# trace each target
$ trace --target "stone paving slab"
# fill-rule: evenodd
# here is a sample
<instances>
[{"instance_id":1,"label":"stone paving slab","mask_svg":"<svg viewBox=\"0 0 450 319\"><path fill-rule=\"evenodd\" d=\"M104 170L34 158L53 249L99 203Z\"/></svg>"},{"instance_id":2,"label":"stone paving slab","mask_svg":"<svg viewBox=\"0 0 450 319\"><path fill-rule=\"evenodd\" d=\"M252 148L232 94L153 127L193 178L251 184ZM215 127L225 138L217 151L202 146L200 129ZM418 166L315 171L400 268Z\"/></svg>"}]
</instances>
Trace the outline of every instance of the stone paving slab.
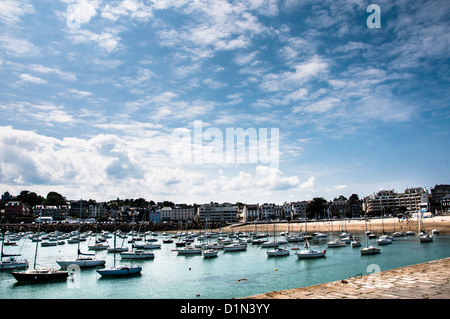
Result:
<instances>
[{"instance_id":1,"label":"stone paving slab","mask_svg":"<svg viewBox=\"0 0 450 319\"><path fill-rule=\"evenodd\" d=\"M450 299L450 257L442 259L428 262L370 274L365 276L352 277L342 280L308 287L298 288L271 292L248 297L243 299L345 299L445 299Z\"/></svg>"}]
</instances>

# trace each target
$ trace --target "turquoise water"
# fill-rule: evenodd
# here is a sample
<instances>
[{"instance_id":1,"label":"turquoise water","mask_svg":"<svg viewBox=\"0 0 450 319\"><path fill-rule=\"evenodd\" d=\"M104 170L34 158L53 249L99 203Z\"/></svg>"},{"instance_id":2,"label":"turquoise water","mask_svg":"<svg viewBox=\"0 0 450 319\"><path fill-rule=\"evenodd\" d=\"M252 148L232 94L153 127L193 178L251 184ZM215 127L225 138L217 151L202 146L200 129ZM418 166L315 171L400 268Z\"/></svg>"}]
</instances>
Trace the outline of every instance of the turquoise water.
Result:
<instances>
[{"instance_id":1,"label":"turquoise water","mask_svg":"<svg viewBox=\"0 0 450 319\"><path fill-rule=\"evenodd\" d=\"M142 266L142 274L136 277L124 278L103 278L93 269L83 269L74 275L73 279L61 282L37 284L26 284L18 283L7 270L0 271L0 298L5 299L51 298L62 299L112 299L116 298L177 299L226 299L243 297L278 290L308 286L343 279L360 274L366 275L373 272L374 267L382 271L443 258L450 256L450 236L435 236L434 241L430 243L420 243L417 237L409 237L395 238L393 244L381 246L381 254L361 257L359 248L353 248L349 245L339 248L327 248L326 258L299 260L295 254L295 250L291 250L290 256L274 258L267 256L266 251L270 249L249 243L247 251L237 252L219 251L219 257L212 259L204 259L201 255L181 256L174 252L175 244L163 244L160 236L161 249L153 250L155 256L154 260L132 261ZM73 258L76 254L77 244L67 244L59 246L38 248L38 265L58 268L56 260L61 257ZM32 263L36 245L29 239L22 238L16 247L5 247L5 252L19 252ZM106 258L106 266L112 266L114 254L99 250L96 255L101 258ZM334 237L313 240L312 244L326 249L326 242ZM88 241L81 243L81 250L87 252ZM290 243L287 247L302 247L302 243L298 244ZM117 254L117 263L123 263ZM108 239L109 243L113 247L113 239Z\"/></svg>"}]
</instances>

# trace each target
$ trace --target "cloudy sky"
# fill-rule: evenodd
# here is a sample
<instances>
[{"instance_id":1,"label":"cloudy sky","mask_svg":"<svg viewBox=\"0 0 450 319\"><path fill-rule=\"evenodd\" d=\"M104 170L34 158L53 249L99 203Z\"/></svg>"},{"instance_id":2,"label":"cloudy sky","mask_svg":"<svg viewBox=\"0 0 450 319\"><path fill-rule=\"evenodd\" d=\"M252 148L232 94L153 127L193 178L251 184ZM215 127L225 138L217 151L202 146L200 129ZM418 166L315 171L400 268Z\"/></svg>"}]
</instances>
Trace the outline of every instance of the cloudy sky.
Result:
<instances>
[{"instance_id":1,"label":"cloudy sky","mask_svg":"<svg viewBox=\"0 0 450 319\"><path fill-rule=\"evenodd\" d=\"M280 0L205 1L175 0L150 1L142 0L109 1L103 0L1 0L0 6L0 192L18 193L28 189L44 196L50 191L57 191L69 199L92 198L100 201L121 198L144 198L148 200L199 203L212 201L271 202L280 203L320 196L330 200L341 194L348 197L354 192L363 197L382 189L401 191L408 187L432 187L436 184L450 183L450 120L449 59L450 1ZM257 161L181 160L173 154L181 148L205 152L217 146L226 148L227 128L257 131L258 146L248 142L247 153L260 154L264 139L259 135L260 129L279 129L278 139L268 137L267 142L279 148L277 166L257 157ZM365 10L373 2L381 8L381 28L368 28L366 21L370 14ZM201 145L194 141L194 122L201 123ZM174 139L174 132L182 132L184 139Z\"/></svg>"}]
</instances>

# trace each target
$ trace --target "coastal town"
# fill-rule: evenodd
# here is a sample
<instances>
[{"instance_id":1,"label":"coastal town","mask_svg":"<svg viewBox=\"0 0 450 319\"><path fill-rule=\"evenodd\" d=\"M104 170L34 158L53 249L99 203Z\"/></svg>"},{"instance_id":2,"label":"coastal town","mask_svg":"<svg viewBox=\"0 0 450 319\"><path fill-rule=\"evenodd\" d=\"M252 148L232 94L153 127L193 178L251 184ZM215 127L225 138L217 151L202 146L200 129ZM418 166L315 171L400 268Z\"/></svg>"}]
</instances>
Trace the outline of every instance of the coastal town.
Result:
<instances>
[{"instance_id":1,"label":"coastal town","mask_svg":"<svg viewBox=\"0 0 450 319\"><path fill-rule=\"evenodd\" d=\"M142 198L122 200L118 198L107 202L98 202L92 199L86 200L70 200L56 192L51 192L45 197L29 191L23 191L17 195L13 195L6 191L1 197L0 208L0 214L4 223L30 223L35 222L39 216L42 222L51 222L62 223L80 219L91 221L105 221L116 219L123 221L141 221L167 224L184 222L215 223L229 224L239 222L270 221L317 220L327 219L389 216L406 217L414 217L420 211L430 214L442 214L450 211L450 184L441 184L434 187L429 191L424 187L408 188L401 192L397 192L393 190L382 190L360 199L358 194L352 194L348 198L342 195L331 200L318 197L308 200L285 202L281 204L269 203L221 203L213 202L201 204L176 204L170 201L156 202L152 200L148 201Z\"/></svg>"}]
</instances>

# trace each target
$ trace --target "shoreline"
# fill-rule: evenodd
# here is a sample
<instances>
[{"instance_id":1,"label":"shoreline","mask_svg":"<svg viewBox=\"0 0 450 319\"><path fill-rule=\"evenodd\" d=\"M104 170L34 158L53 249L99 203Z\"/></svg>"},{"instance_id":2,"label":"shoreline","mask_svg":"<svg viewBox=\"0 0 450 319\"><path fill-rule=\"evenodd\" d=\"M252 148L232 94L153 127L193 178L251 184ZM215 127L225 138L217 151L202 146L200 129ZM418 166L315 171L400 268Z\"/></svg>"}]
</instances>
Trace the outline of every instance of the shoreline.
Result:
<instances>
[{"instance_id":1,"label":"shoreline","mask_svg":"<svg viewBox=\"0 0 450 319\"><path fill-rule=\"evenodd\" d=\"M395 217L390 217L381 219L377 218L368 219L367 223L362 219L307 222L307 232L311 234L315 232L333 233L337 233L344 230L350 233L361 233L366 231L366 229L376 234L384 232L389 233L396 231L406 231L411 230L417 234L419 225L418 218L410 218L407 220L399 220ZM276 232L281 232L288 231L292 233L305 232L305 222L298 221L290 222L263 222L256 223L258 232L266 232L270 234L274 231L274 225ZM423 228L427 231L438 229L442 235L450 235L450 215L440 215L423 219ZM142 223L141 232L149 231L173 233L181 232L178 224L146 223ZM255 231L255 225L252 221L245 223L236 223L220 228L218 226L210 229L215 232L220 231L227 233L239 231L249 233ZM41 231L50 232L57 230L64 232L69 232L74 230L78 230L79 224L73 223L69 224L61 223L43 223L41 226ZM10 231L15 233L27 231L37 232L38 224L34 224L4 224L0 225L1 232ZM103 230L114 231L114 223L82 224L82 231L91 230L100 232ZM190 232L204 232L204 227L194 223L186 230ZM117 228L123 231L130 231L134 226L130 223L117 224Z\"/></svg>"},{"instance_id":2,"label":"shoreline","mask_svg":"<svg viewBox=\"0 0 450 319\"><path fill-rule=\"evenodd\" d=\"M418 218L410 218L407 220L399 220L395 217L391 217L380 219L369 219L367 223L367 229L375 234L384 232L389 233L396 231L400 231L404 232L410 230L417 234L419 229ZM350 233L354 232L359 233L366 231L366 222L363 220L336 220L330 221L307 222L307 233L322 232L327 233L331 232L336 233L344 230ZM450 216L444 215L423 219L423 229L430 231L434 229L438 229L442 235L450 235ZM277 222L275 225L275 231L278 232L288 231L293 233L305 231L305 222ZM226 232L236 231L249 232L253 232L255 228L255 223L249 223L242 225L236 225L229 226L222 230ZM259 232L273 232L273 223L257 223L257 228Z\"/></svg>"},{"instance_id":3,"label":"shoreline","mask_svg":"<svg viewBox=\"0 0 450 319\"><path fill-rule=\"evenodd\" d=\"M240 299L450 299L450 285L449 287L450 273L448 270L450 266L450 257L445 258L422 263L374 273L362 276L357 276L318 285L276 291L245 297Z\"/></svg>"}]
</instances>

